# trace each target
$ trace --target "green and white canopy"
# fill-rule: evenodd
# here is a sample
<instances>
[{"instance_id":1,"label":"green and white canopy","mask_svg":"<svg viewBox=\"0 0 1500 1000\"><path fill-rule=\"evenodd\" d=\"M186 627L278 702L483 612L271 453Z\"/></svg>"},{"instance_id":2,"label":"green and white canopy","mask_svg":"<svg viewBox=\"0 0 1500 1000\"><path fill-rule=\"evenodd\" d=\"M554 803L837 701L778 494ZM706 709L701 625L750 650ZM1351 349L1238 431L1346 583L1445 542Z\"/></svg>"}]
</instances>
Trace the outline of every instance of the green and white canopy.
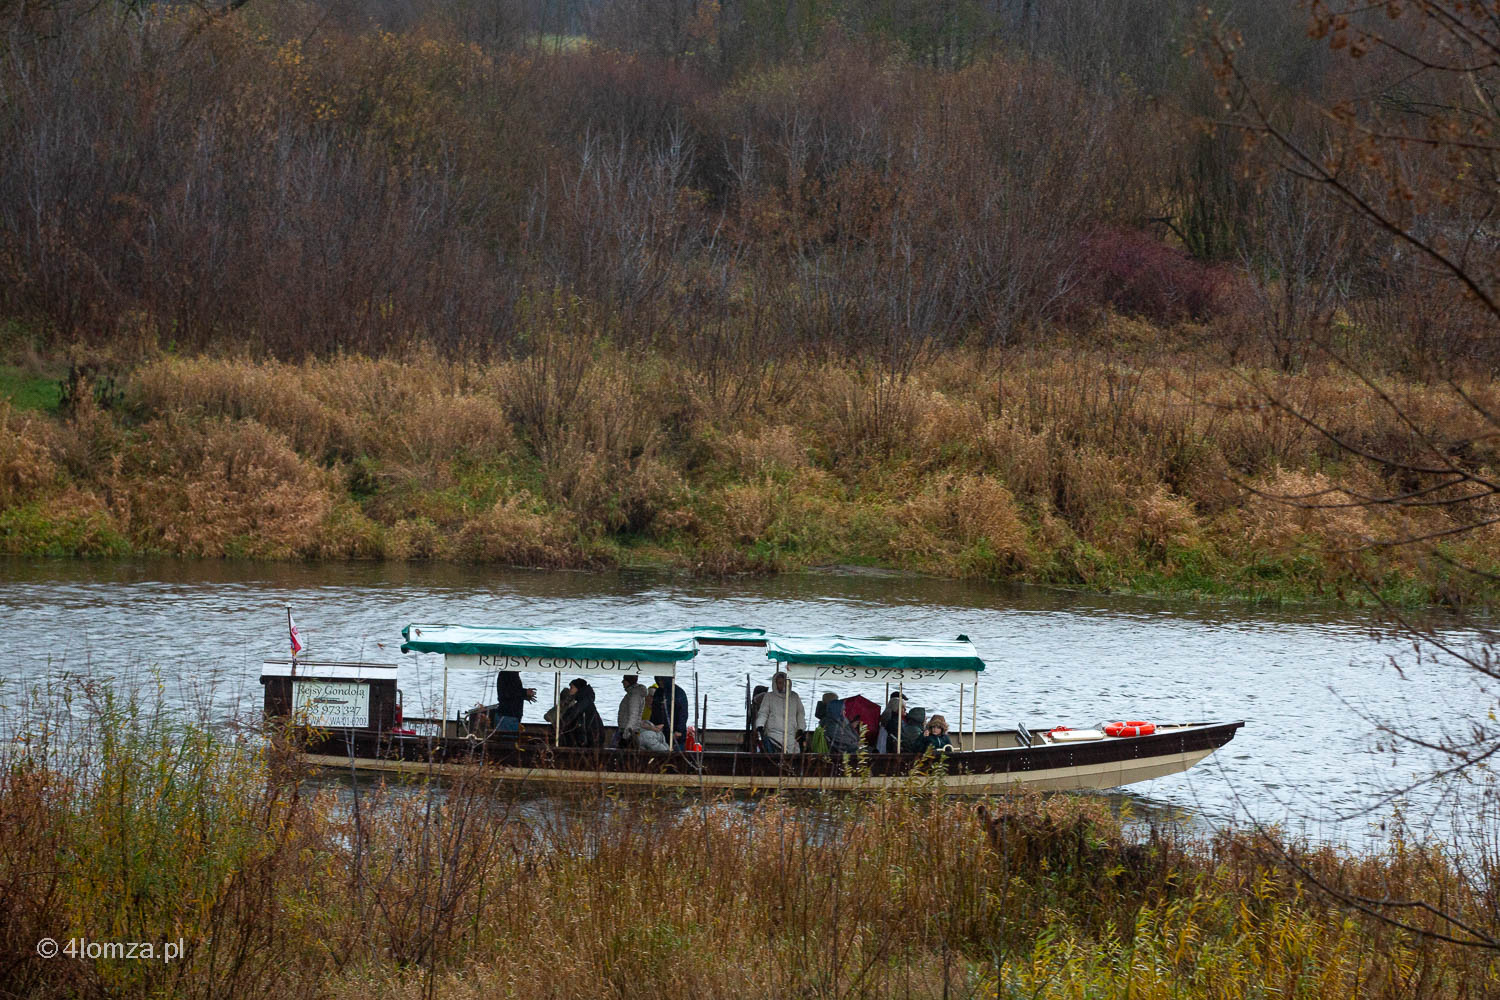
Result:
<instances>
[{"instance_id":1,"label":"green and white canopy","mask_svg":"<svg viewBox=\"0 0 1500 1000\"><path fill-rule=\"evenodd\" d=\"M985 666L968 639L937 640L819 636L770 636L761 629L738 626L715 626L651 631L562 627L496 627L414 623L403 629L403 652L442 653L447 669L496 671L505 670L604 675L640 674L676 676L678 665L697 656L699 644L766 645L768 658L785 664L794 679L831 679L899 683L927 681L974 683Z\"/></svg>"},{"instance_id":2,"label":"green and white canopy","mask_svg":"<svg viewBox=\"0 0 1500 1000\"><path fill-rule=\"evenodd\" d=\"M764 630L735 626L707 626L702 628L648 631L553 627L495 627L413 623L402 630L402 652L444 653L446 669L506 670L609 675L635 674L676 675L678 664L697 656L697 640L713 643L764 644Z\"/></svg>"},{"instance_id":3,"label":"green and white canopy","mask_svg":"<svg viewBox=\"0 0 1500 1000\"><path fill-rule=\"evenodd\" d=\"M834 679L897 683L932 681L960 684L975 683L984 666L972 643L965 638L946 640L875 638L854 638L839 636L774 636L767 639L767 657L786 665L787 672L794 679Z\"/></svg>"}]
</instances>

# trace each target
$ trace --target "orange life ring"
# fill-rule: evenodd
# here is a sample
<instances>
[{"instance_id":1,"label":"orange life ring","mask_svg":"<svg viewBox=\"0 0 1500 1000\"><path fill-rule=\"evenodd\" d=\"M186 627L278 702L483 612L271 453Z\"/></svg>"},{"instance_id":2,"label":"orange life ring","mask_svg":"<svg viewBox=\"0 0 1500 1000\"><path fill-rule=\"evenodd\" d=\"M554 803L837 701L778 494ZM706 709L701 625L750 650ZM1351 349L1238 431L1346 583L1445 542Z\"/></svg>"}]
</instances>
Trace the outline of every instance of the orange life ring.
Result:
<instances>
[{"instance_id":1,"label":"orange life ring","mask_svg":"<svg viewBox=\"0 0 1500 1000\"><path fill-rule=\"evenodd\" d=\"M1152 735L1156 729L1155 724L1147 721L1129 721L1125 722L1111 722L1102 727L1106 736L1115 737L1130 737Z\"/></svg>"}]
</instances>

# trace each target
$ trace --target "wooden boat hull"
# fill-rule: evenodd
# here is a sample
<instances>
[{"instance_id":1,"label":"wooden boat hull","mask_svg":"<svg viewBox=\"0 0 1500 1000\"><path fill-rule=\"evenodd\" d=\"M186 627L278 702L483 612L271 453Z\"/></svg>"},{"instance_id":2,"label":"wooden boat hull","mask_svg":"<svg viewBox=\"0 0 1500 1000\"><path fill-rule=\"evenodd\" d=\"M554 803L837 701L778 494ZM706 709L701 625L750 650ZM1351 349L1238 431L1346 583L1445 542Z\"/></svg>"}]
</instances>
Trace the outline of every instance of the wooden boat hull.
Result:
<instances>
[{"instance_id":1,"label":"wooden boat hull","mask_svg":"<svg viewBox=\"0 0 1500 1000\"><path fill-rule=\"evenodd\" d=\"M698 753L652 753L639 751L560 748L533 737L402 737L358 731L329 735L306 744L302 759L315 767L357 773L386 773L443 777L480 772L494 780L571 785L665 787L744 791L798 790L815 791L875 790L907 783L914 775L933 774L949 794L983 795L1023 788L1051 791L1108 789L1186 771L1232 739L1242 722L1185 725L1147 736L1079 743L1047 743L944 754L938 764L933 757L874 753L859 758L820 754L782 755L721 750Z\"/></svg>"}]
</instances>

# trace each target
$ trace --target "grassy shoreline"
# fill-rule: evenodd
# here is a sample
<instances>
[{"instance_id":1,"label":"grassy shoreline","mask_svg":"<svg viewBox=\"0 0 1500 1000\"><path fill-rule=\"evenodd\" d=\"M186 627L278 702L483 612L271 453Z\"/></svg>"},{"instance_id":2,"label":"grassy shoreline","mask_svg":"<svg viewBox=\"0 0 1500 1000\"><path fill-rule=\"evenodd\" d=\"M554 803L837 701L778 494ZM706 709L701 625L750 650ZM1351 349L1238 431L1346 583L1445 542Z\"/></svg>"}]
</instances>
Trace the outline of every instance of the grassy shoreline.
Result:
<instances>
[{"instance_id":1,"label":"grassy shoreline","mask_svg":"<svg viewBox=\"0 0 1500 1000\"><path fill-rule=\"evenodd\" d=\"M1493 604L1492 585L1403 550L1356 552L1364 539L1445 529L1479 512L1358 509L1302 510L1256 494L1388 489L1376 474L1246 395L1245 379L1271 379L1361 442L1399 441L1399 429L1347 372L1309 370L1294 377L1214 364L1205 350L1106 354L1083 348L937 354L897 376L848 361L803 359L727 372L661 352L621 351L597 341L555 340L527 360L464 364L421 353L401 360L347 357L299 362L165 356L51 377L44 363L0 372L0 553L19 556L421 560L559 568L651 567L720 576L860 565L927 575L1033 583L1097 591L1266 600L1368 600L1361 578L1398 606ZM1392 383L1421 417L1461 436L1450 389L1411 382ZM1499 549L1493 526L1455 541L1448 552L1488 567ZM1495 387L1476 383L1468 391L1487 399Z\"/></svg>"}]
</instances>

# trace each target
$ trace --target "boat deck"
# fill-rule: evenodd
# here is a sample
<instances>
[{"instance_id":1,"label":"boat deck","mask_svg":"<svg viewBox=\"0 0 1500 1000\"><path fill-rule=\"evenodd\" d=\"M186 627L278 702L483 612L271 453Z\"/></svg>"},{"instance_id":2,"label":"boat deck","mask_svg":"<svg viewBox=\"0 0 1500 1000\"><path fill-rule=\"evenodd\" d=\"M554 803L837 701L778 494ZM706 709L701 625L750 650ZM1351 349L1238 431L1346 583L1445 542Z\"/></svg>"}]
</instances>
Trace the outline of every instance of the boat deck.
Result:
<instances>
[{"instance_id":1,"label":"boat deck","mask_svg":"<svg viewBox=\"0 0 1500 1000\"><path fill-rule=\"evenodd\" d=\"M305 746L305 759L316 766L344 770L431 775L472 773L476 767L497 780L571 784L685 787L742 790L872 790L904 783L914 774L936 775L948 793L986 794L1024 787L1045 790L1105 789L1185 771L1231 740L1243 723L1189 723L1160 727L1154 735L1054 743L1043 733L1032 734L1033 745L1024 747L1016 730L979 732L974 746L941 755L885 754L775 754L744 751L745 732L719 729L702 733L702 753L554 747L548 725L526 725L520 733L469 734L451 720L444 736L437 735L437 720L410 720L431 730L424 735L404 736L359 731L323 732Z\"/></svg>"}]
</instances>

